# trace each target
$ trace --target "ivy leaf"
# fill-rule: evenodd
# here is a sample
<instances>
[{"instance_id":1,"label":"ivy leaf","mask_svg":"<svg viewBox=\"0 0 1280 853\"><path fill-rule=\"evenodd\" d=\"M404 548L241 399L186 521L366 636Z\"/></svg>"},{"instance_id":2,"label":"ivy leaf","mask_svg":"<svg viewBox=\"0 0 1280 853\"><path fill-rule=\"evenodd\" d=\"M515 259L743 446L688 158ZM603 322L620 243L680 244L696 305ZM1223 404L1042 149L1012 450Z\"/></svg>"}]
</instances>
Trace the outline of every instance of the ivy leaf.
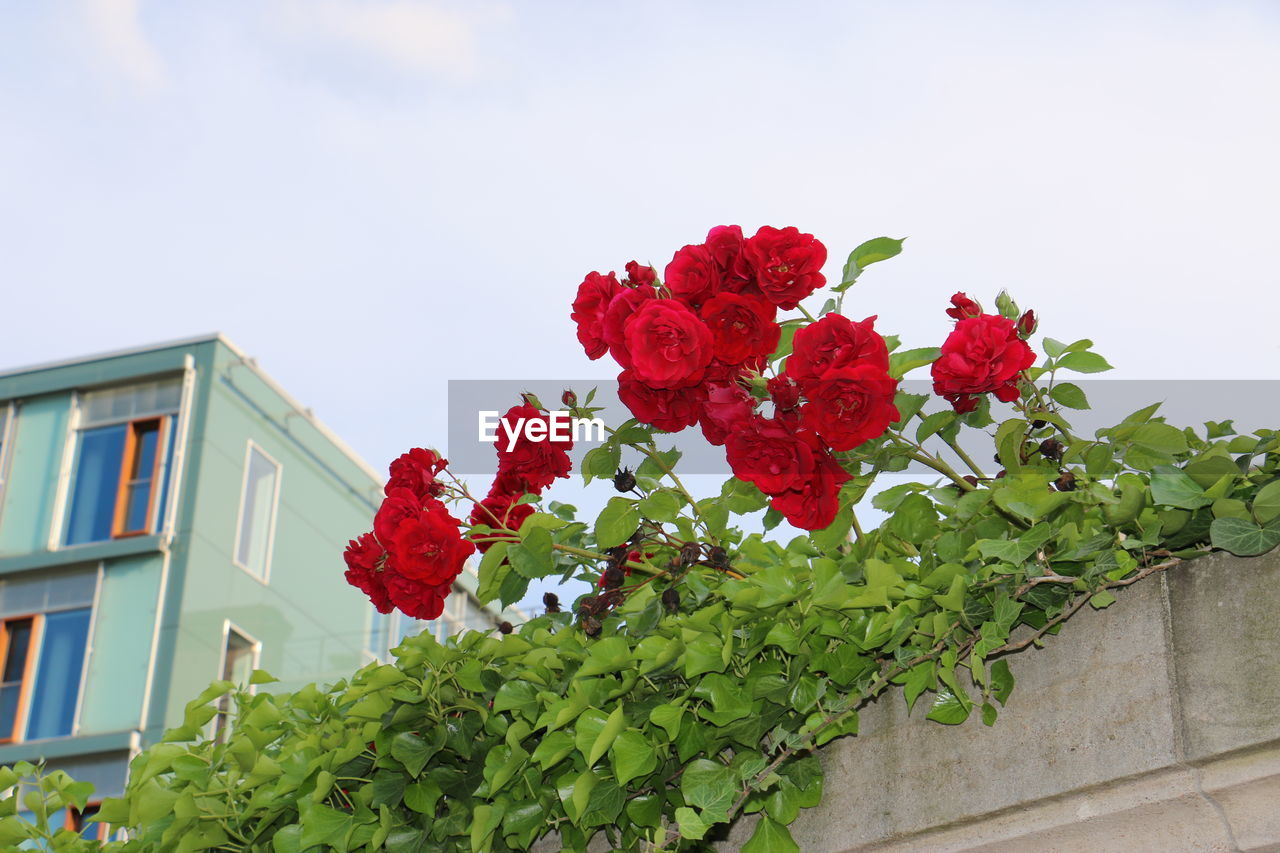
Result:
<instances>
[{"instance_id":1,"label":"ivy leaf","mask_svg":"<svg viewBox=\"0 0 1280 853\"><path fill-rule=\"evenodd\" d=\"M687 807L680 807L675 810L675 815L681 837L690 840L697 840L702 838L711 825L702 819L700 815L692 809Z\"/></svg>"},{"instance_id":2,"label":"ivy leaf","mask_svg":"<svg viewBox=\"0 0 1280 853\"><path fill-rule=\"evenodd\" d=\"M610 756L618 786L622 786L632 779L651 773L657 767L657 756L654 745L641 734L634 731L625 731L618 735L610 750Z\"/></svg>"},{"instance_id":3,"label":"ivy leaf","mask_svg":"<svg viewBox=\"0 0 1280 853\"><path fill-rule=\"evenodd\" d=\"M991 665L991 685L993 696L1004 706L1015 685L1015 680L1010 670L1008 661L1002 658Z\"/></svg>"},{"instance_id":4,"label":"ivy leaf","mask_svg":"<svg viewBox=\"0 0 1280 853\"><path fill-rule=\"evenodd\" d=\"M392 739L391 746L392 757L403 765L410 775L416 778L421 774L422 769L434 754L438 751L439 747L434 747L423 738L412 732L401 732Z\"/></svg>"},{"instance_id":5,"label":"ivy leaf","mask_svg":"<svg viewBox=\"0 0 1280 853\"><path fill-rule=\"evenodd\" d=\"M732 770L718 762L706 759L696 759L687 765L681 777L681 791L686 802L722 820L732 803L737 792L735 775Z\"/></svg>"},{"instance_id":6,"label":"ivy leaf","mask_svg":"<svg viewBox=\"0 0 1280 853\"><path fill-rule=\"evenodd\" d=\"M579 717L576 725L575 744L587 762L588 768L592 767L608 750L618 735L626 727L626 718L620 703L616 709L607 717L600 711L594 708L589 708Z\"/></svg>"},{"instance_id":7,"label":"ivy leaf","mask_svg":"<svg viewBox=\"0 0 1280 853\"><path fill-rule=\"evenodd\" d=\"M1158 504L1185 509L1194 509L1211 504L1214 500L1204 495L1204 490L1182 469L1168 465L1157 465L1151 476L1151 490L1154 501Z\"/></svg>"},{"instance_id":8,"label":"ivy leaf","mask_svg":"<svg viewBox=\"0 0 1280 853\"><path fill-rule=\"evenodd\" d=\"M966 695L953 693L949 690L944 690L937 695L933 706L926 719L949 725L958 725L966 720L972 707L972 702Z\"/></svg>"},{"instance_id":9,"label":"ivy leaf","mask_svg":"<svg viewBox=\"0 0 1280 853\"><path fill-rule=\"evenodd\" d=\"M1280 517L1280 479L1265 485L1255 496L1252 502L1252 514L1259 524L1266 524Z\"/></svg>"},{"instance_id":10,"label":"ivy leaf","mask_svg":"<svg viewBox=\"0 0 1280 853\"><path fill-rule=\"evenodd\" d=\"M769 817L763 816L757 825L751 837L741 849L742 853L799 853L800 849L792 837L786 826L776 822Z\"/></svg>"},{"instance_id":11,"label":"ivy leaf","mask_svg":"<svg viewBox=\"0 0 1280 853\"><path fill-rule=\"evenodd\" d=\"M1237 556L1254 556L1266 553L1280 544L1280 521L1274 521L1263 527L1250 520L1229 517L1214 519L1210 527L1210 537L1213 547L1228 551Z\"/></svg>"}]
</instances>

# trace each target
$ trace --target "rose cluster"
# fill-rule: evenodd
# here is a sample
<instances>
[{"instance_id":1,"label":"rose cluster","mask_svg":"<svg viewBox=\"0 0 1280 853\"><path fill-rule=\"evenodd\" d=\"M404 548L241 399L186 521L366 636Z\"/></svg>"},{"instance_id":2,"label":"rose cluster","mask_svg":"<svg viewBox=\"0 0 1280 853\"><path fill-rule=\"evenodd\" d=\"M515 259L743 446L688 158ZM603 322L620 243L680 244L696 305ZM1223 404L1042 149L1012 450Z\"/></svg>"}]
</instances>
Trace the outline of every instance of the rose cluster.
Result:
<instances>
[{"instance_id":1,"label":"rose cluster","mask_svg":"<svg viewBox=\"0 0 1280 853\"><path fill-rule=\"evenodd\" d=\"M427 620L437 618L442 613L444 601L475 546L462 537L459 521L447 511L441 499L446 485L438 479L448 462L430 449L414 448L391 463L384 499L374 518L374 530L351 541L344 554L347 581L367 594L379 612L387 613L396 607L411 617Z\"/></svg>"},{"instance_id":2,"label":"rose cluster","mask_svg":"<svg viewBox=\"0 0 1280 853\"><path fill-rule=\"evenodd\" d=\"M503 415L497 431L496 449L498 457L497 475L486 497L474 505L469 517L469 523L490 528L489 532L476 532L476 545L482 553L499 537L502 530L518 531L524 521L535 510L529 502L519 502L527 495L538 495L557 478L567 478L573 465L567 451L573 448L572 438L559 439L554 434L547 414L527 400ZM546 438L542 440L530 440L530 423L540 422L542 427L531 431Z\"/></svg>"},{"instance_id":3,"label":"rose cluster","mask_svg":"<svg viewBox=\"0 0 1280 853\"><path fill-rule=\"evenodd\" d=\"M963 293L957 293L951 298L952 306L945 312L957 321L954 329L941 347L941 355L932 365L934 392L948 400L957 413L973 412L978 403L977 394L992 393L1002 402L1010 402L1019 398L1018 382L1022 372L1034 364L1035 355L1025 340L1034 332L1036 324L1034 312L1028 310L1016 322L1000 315L984 314L980 304Z\"/></svg>"},{"instance_id":4,"label":"rose cluster","mask_svg":"<svg viewBox=\"0 0 1280 853\"><path fill-rule=\"evenodd\" d=\"M705 242L678 250L658 283L655 269L628 262L625 280L593 271L579 286L571 315L587 355L594 360L608 353L620 364L619 396L637 419L671 433L698 424L709 441L723 446L735 475L756 485L772 499L772 506L797 527L814 530L829 525L839 510L839 489L849 476L833 455L879 437L899 416L893 402L898 382L889 376L887 343L873 328L874 316L857 324L835 313L797 331L785 370L766 381L771 415L759 411L766 400L749 390L761 387L782 333L777 311L792 309L824 284L825 245L795 228L763 227L748 239L737 225L712 228Z\"/></svg>"}]
</instances>

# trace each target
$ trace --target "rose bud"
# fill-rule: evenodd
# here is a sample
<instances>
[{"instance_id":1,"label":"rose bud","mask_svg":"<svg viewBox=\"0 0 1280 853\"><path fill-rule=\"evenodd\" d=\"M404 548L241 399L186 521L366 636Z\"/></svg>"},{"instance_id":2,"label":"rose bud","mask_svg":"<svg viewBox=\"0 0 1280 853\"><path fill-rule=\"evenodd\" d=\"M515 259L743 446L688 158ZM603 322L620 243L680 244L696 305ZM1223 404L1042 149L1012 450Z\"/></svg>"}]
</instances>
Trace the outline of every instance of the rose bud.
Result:
<instances>
[{"instance_id":1,"label":"rose bud","mask_svg":"<svg viewBox=\"0 0 1280 853\"><path fill-rule=\"evenodd\" d=\"M971 486L976 488L979 482L977 477L973 475L965 475L962 479Z\"/></svg>"},{"instance_id":2,"label":"rose bud","mask_svg":"<svg viewBox=\"0 0 1280 853\"><path fill-rule=\"evenodd\" d=\"M563 405L569 408L573 408L577 406L577 398L575 393L571 390L565 390L562 394L561 401Z\"/></svg>"},{"instance_id":3,"label":"rose bud","mask_svg":"<svg viewBox=\"0 0 1280 853\"><path fill-rule=\"evenodd\" d=\"M1004 478L1008 474L1006 470L1002 469L995 475L995 479L1000 479Z\"/></svg>"},{"instance_id":4,"label":"rose bud","mask_svg":"<svg viewBox=\"0 0 1280 853\"><path fill-rule=\"evenodd\" d=\"M681 547L679 560L681 565L691 565L697 562L700 558L702 553L700 544L695 542L687 542Z\"/></svg>"},{"instance_id":5,"label":"rose bud","mask_svg":"<svg viewBox=\"0 0 1280 853\"><path fill-rule=\"evenodd\" d=\"M1050 438L1040 443L1039 448L1040 452L1047 458L1057 460L1061 458L1064 448L1063 444L1056 439Z\"/></svg>"},{"instance_id":6,"label":"rose bud","mask_svg":"<svg viewBox=\"0 0 1280 853\"><path fill-rule=\"evenodd\" d=\"M513 630L512 624L508 621L503 621L498 625L498 629L501 634L506 635L511 634Z\"/></svg>"},{"instance_id":7,"label":"rose bud","mask_svg":"<svg viewBox=\"0 0 1280 853\"><path fill-rule=\"evenodd\" d=\"M1043 420L1034 420L1031 425L1033 429L1040 429L1046 426L1047 422Z\"/></svg>"},{"instance_id":8,"label":"rose bud","mask_svg":"<svg viewBox=\"0 0 1280 853\"><path fill-rule=\"evenodd\" d=\"M1029 338L1036 330L1038 323L1033 310L1028 309L1017 321L1016 326L1018 335L1024 340Z\"/></svg>"},{"instance_id":9,"label":"rose bud","mask_svg":"<svg viewBox=\"0 0 1280 853\"><path fill-rule=\"evenodd\" d=\"M593 616L588 615L583 617L581 624L583 630L588 636L593 637L597 636L601 630L601 622Z\"/></svg>"},{"instance_id":10,"label":"rose bud","mask_svg":"<svg viewBox=\"0 0 1280 853\"><path fill-rule=\"evenodd\" d=\"M1074 491L1076 488L1076 477L1072 472L1068 471L1062 474L1058 479L1054 481L1054 485L1060 492Z\"/></svg>"},{"instance_id":11,"label":"rose bud","mask_svg":"<svg viewBox=\"0 0 1280 853\"><path fill-rule=\"evenodd\" d=\"M620 468L612 479L616 490L620 492L627 492L636 487L636 480L633 473L628 468Z\"/></svg>"},{"instance_id":12,"label":"rose bud","mask_svg":"<svg viewBox=\"0 0 1280 853\"><path fill-rule=\"evenodd\" d=\"M669 611L674 612L679 609L680 600L678 591L673 586L663 591L661 598L663 604Z\"/></svg>"},{"instance_id":13,"label":"rose bud","mask_svg":"<svg viewBox=\"0 0 1280 853\"><path fill-rule=\"evenodd\" d=\"M952 308L946 309L946 314L958 321L967 318L980 316L983 312L980 304L962 292L958 292L951 297Z\"/></svg>"},{"instance_id":14,"label":"rose bud","mask_svg":"<svg viewBox=\"0 0 1280 853\"><path fill-rule=\"evenodd\" d=\"M560 603L557 595L552 592L545 592L543 598L543 603L546 608L547 613L557 613L561 612Z\"/></svg>"}]
</instances>

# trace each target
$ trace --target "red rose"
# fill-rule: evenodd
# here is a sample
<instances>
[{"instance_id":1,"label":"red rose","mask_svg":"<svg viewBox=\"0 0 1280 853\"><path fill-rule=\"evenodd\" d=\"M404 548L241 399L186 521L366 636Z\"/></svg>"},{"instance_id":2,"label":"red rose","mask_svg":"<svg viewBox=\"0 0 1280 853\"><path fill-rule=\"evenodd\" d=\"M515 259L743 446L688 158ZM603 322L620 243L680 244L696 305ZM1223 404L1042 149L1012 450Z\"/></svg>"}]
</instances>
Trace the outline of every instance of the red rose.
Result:
<instances>
[{"instance_id":1,"label":"red rose","mask_svg":"<svg viewBox=\"0 0 1280 853\"><path fill-rule=\"evenodd\" d=\"M771 507L782 514L793 526L808 530L822 529L831 525L840 509L839 495L841 486L851 477L828 452L815 452L815 471L801 485L773 497Z\"/></svg>"},{"instance_id":2,"label":"red rose","mask_svg":"<svg viewBox=\"0 0 1280 853\"><path fill-rule=\"evenodd\" d=\"M675 296L696 309L720 289L722 272L710 250L702 244L684 246L676 252L664 271L664 286Z\"/></svg>"},{"instance_id":3,"label":"red rose","mask_svg":"<svg viewBox=\"0 0 1280 853\"><path fill-rule=\"evenodd\" d=\"M701 381L704 370L712 359L712 338L709 330L689 307L674 299L646 301L626 322L625 340L636 379L656 388L679 388L694 385Z\"/></svg>"},{"instance_id":4,"label":"red rose","mask_svg":"<svg viewBox=\"0 0 1280 853\"><path fill-rule=\"evenodd\" d=\"M387 591L393 604L410 617L422 620L436 619L442 614L446 598L452 590L452 583L430 584L407 577L396 572L385 573Z\"/></svg>"},{"instance_id":5,"label":"red rose","mask_svg":"<svg viewBox=\"0 0 1280 853\"><path fill-rule=\"evenodd\" d=\"M782 328L775 322L776 307L761 297L730 293L721 293L706 301L701 308L700 315L712 334L714 357L725 364L739 364L751 357L767 356L777 348Z\"/></svg>"},{"instance_id":6,"label":"red rose","mask_svg":"<svg viewBox=\"0 0 1280 853\"><path fill-rule=\"evenodd\" d=\"M394 490L400 488L408 489L420 498L432 497L437 498L445 491L445 484L438 481L437 477L447 466L448 462L432 450L420 448L413 448L390 463L389 470L390 477L384 489L385 494L389 494Z\"/></svg>"},{"instance_id":7,"label":"red rose","mask_svg":"<svg viewBox=\"0 0 1280 853\"><path fill-rule=\"evenodd\" d=\"M388 490L387 494L375 515L374 522L374 532L378 540L384 547L388 547L395 530L403 520L418 516L425 502L435 502L432 498L422 499L409 488L394 488Z\"/></svg>"},{"instance_id":8,"label":"red rose","mask_svg":"<svg viewBox=\"0 0 1280 853\"><path fill-rule=\"evenodd\" d=\"M1038 326L1038 322L1034 311L1029 309L1019 317L1016 323L1016 327L1019 337L1025 340L1030 338Z\"/></svg>"},{"instance_id":9,"label":"red rose","mask_svg":"<svg viewBox=\"0 0 1280 853\"><path fill-rule=\"evenodd\" d=\"M634 287L637 286L653 286L656 282L656 273L653 267L648 265L640 265L637 261L633 260L624 265L627 275L626 285Z\"/></svg>"},{"instance_id":10,"label":"red rose","mask_svg":"<svg viewBox=\"0 0 1280 853\"><path fill-rule=\"evenodd\" d=\"M827 259L826 247L812 235L801 233L795 226L781 229L764 226L746 242L744 253L754 270L758 287L765 297L783 309L793 309L805 298L826 283L821 270Z\"/></svg>"},{"instance_id":11,"label":"red rose","mask_svg":"<svg viewBox=\"0 0 1280 853\"><path fill-rule=\"evenodd\" d=\"M448 513L442 505L436 505L398 523L387 546L388 563L404 576L430 584L450 584L461 572L466 559L475 551L474 545L462 538L459 529L459 522Z\"/></svg>"},{"instance_id":12,"label":"red rose","mask_svg":"<svg viewBox=\"0 0 1280 853\"><path fill-rule=\"evenodd\" d=\"M818 433L833 450L847 451L884 434L889 425L900 418L894 402L898 382L877 366L861 362L861 364L830 369L820 379L810 382L806 391L808 398L801 411L803 424Z\"/></svg>"},{"instance_id":13,"label":"red rose","mask_svg":"<svg viewBox=\"0 0 1280 853\"><path fill-rule=\"evenodd\" d=\"M789 412L799 407L800 403L800 389L793 377L785 373L768 379L766 386L768 392L777 412L781 414Z\"/></svg>"},{"instance_id":14,"label":"red rose","mask_svg":"<svg viewBox=\"0 0 1280 853\"><path fill-rule=\"evenodd\" d=\"M728 434L725 440L726 455L735 477L756 484L765 494L776 495L793 488L800 488L813 475L816 464L813 444L803 439L781 422L754 415Z\"/></svg>"},{"instance_id":15,"label":"red rose","mask_svg":"<svg viewBox=\"0 0 1280 853\"><path fill-rule=\"evenodd\" d=\"M625 338L625 327L627 322L644 301L656 298L656 291L650 286L641 286L633 289L624 287L613 299L605 312L602 328L602 337L611 355L624 368L631 367L631 360Z\"/></svg>"},{"instance_id":16,"label":"red rose","mask_svg":"<svg viewBox=\"0 0 1280 853\"><path fill-rule=\"evenodd\" d=\"M699 385L677 389L654 388L636 379L633 370L626 370L618 378L619 385L618 390L619 397L637 419L667 432L677 432L698 422L702 401L706 398L706 386Z\"/></svg>"},{"instance_id":17,"label":"red rose","mask_svg":"<svg viewBox=\"0 0 1280 853\"><path fill-rule=\"evenodd\" d=\"M753 398L736 382L731 380L727 382L707 383L706 388L706 398L703 403L699 421L704 436L712 445L723 446L728 435L737 430L754 416L755 408Z\"/></svg>"},{"instance_id":18,"label":"red rose","mask_svg":"<svg viewBox=\"0 0 1280 853\"><path fill-rule=\"evenodd\" d=\"M760 293L755 284L754 271L744 255L745 241L742 230L738 225L731 226L717 226L709 231L705 244L721 271L720 292L745 292Z\"/></svg>"},{"instance_id":19,"label":"red rose","mask_svg":"<svg viewBox=\"0 0 1280 853\"><path fill-rule=\"evenodd\" d=\"M1014 322L1000 316L984 314L960 320L941 348L941 356L933 363L932 372L935 393L946 398L957 412L971 412L977 405L976 395L992 391L1000 401L1009 402L1019 398L1018 379L1021 372L1034 364L1035 355L1029 346L1018 337Z\"/></svg>"},{"instance_id":20,"label":"red rose","mask_svg":"<svg viewBox=\"0 0 1280 853\"><path fill-rule=\"evenodd\" d=\"M887 372L889 364L889 356L886 342L874 329L875 315L856 323L839 314L830 313L796 331L793 343L793 353L787 360L785 374L795 379L805 389L808 383L821 377L830 369L867 363Z\"/></svg>"},{"instance_id":21,"label":"red rose","mask_svg":"<svg viewBox=\"0 0 1280 853\"><path fill-rule=\"evenodd\" d=\"M954 319L959 320L971 317L976 317L982 315L982 309L980 304L962 292L958 292L951 297L952 308L946 309L946 314Z\"/></svg>"},{"instance_id":22,"label":"red rose","mask_svg":"<svg viewBox=\"0 0 1280 853\"><path fill-rule=\"evenodd\" d=\"M588 357L593 360L601 357L609 350L603 336L603 327L605 314L613 298L623 289L612 272L606 276L594 271L589 273L579 286L572 308L571 318L577 325L577 336Z\"/></svg>"},{"instance_id":23,"label":"red rose","mask_svg":"<svg viewBox=\"0 0 1280 853\"><path fill-rule=\"evenodd\" d=\"M345 577L348 583L358 588L367 595L380 613L389 613L394 608L385 586L380 569L385 553L373 533L366 533L354 540L350 540L343 556L347 566Z\"/></svg>"},{"instance_id":24,"label":"red rose","mask_svg":"<svg viewBox=\"0 0 1280 853\"><path fill-rule=\"evenodd\" d=\"M553 440L552 426L550 417L531 405L523 404L511 408L502 418L497 431L496 443L499 475L506 476L511 484L520 484L524 492L539 493L559 477L567 477L572 468L572 463L567 451L574 446L571 435L564 439ZM526 432L527 424L540 421L544 426L534 428L534 432L545 436L540 440L530 440ZM568 433L568 429L561 429L562 434Z\"/></svg>"}]
</instances>

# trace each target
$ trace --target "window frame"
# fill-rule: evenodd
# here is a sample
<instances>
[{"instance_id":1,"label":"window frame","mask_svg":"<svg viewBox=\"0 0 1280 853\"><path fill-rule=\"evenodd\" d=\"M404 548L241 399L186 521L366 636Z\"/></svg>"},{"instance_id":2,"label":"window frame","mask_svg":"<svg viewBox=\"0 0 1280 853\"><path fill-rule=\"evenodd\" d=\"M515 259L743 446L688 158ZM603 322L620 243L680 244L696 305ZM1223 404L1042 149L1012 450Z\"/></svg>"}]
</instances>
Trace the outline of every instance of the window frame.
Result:
<instances>
[{"instance_id":1,"label":"window frame","mask_svg":"<svg viewBox=\"0 0 1280 853\"><path fill-rule=\"evenodd\" d=\"M0 431L0 517L3 517L3 510L6 503L7 487L10 474L10 463L12 459L12 446L15 433L15 423L18 413L18 407L15 399L0 403L0 410L4 418L3 427Z\"/></svg>"},{"instance_id":2,"label":"window frame","mask_svg":"<svg viewBox=\"0 0 1280 853\"><path fill-rule=\"evenodd\" d=\"M169 437L169 413L133 419L129 421L126 436L115 500L111 539L150 535L157 524L156 513L163 463ZM128 510L129 484L134 481L129 477L138 453L140 426L156 424L156 446L150 478L144 527L136 530L127 530L124 526Z\"/></svg>"},{"instance_id":3,"label":"window frame","mask_svg":"<svg viewBox=\"0 0 1280 853\"><path fill-rule=\"evenodd\" d=\"M268 453L252 439L248 439L244 458L235 536L233 540L231 558L234 565L264 585L268 585L271 573L275 534L279 510L279 503L282 481L283 467L281 463ZM250 464L255 451L275 467L275 478L271 499L271 508L267 523L265 552L263 570L261 575L254 572L252 568L240 562L241 538L244 534L245 508L248 491Z\"/></svg>"},{"instance_id":4,"label":"window frame","mask_svg":"<svg viewBox=\"0 0 1280 853\"><path fill-rule=\"evenodd\" d=\"M216 680L224 680L228 656L230 635L235 633L250 645L252 663L250 672L259 669L263 643L229 619L223 619L222 636ZM215 706L215 713L210 722L211 731L210 740L218 742L223 733L227 731L227 722L231 712L229 699L224 695ZM256 686L251 681L244 687L250 695L256 694Z\"/></svg>"},{"instance_id":5,"label":"window frame","mask_svg":"<svg viewBox=\"0 0 1280 853\"><path fill-rule=\"evenodd\" d=\"M9 623L28 621L32 624L20 684L19 697L12 730L6 733L0 733L0 744L25 743L25 735L29 716L31 695L34 685L39 656L39 650L43 640L43 613L22 613L0 618L0 669L7 660L10 638Z\"/></svg>"}]
</instances>

